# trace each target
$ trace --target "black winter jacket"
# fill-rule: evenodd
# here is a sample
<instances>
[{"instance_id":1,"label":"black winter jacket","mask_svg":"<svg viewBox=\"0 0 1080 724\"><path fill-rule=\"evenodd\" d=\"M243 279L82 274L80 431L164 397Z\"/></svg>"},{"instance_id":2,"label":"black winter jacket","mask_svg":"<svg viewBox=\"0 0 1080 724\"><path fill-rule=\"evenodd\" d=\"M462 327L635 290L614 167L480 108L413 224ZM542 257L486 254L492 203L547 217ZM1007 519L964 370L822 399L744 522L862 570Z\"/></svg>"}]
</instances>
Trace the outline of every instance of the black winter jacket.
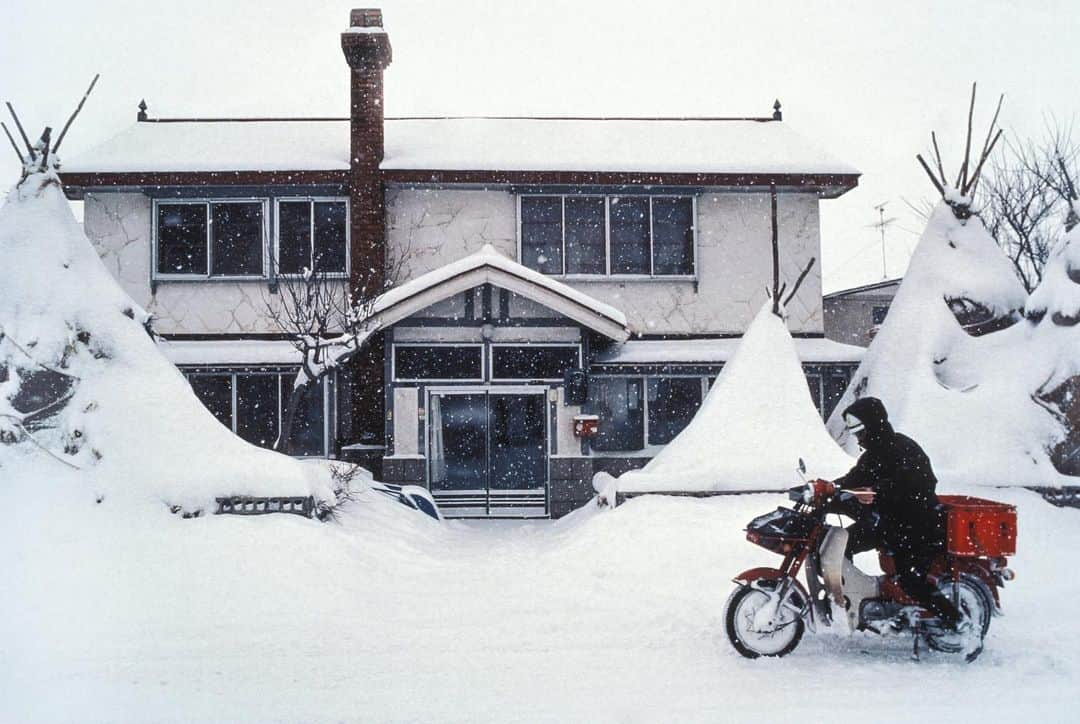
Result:
<instances>
[{"instance_id":1,"label":"black winter jacket","mask_svg":"<svg viewBox=\"0 0 1080 724\"><path fill-rule=\"evenodd\" d=\"M893 430L882 403L875 398L863 398L851 405L844 413L854 415L866 425L866 434L863 440L865 450L851 471L834 482L842 488L870 487L875 491L875 498L870 510L880 516L876 528L883 542L898 553L930 553L941 549L944 541L944 517L935 491L937 482L928 456L914 440Z\"/></svg>"}]
</instances>

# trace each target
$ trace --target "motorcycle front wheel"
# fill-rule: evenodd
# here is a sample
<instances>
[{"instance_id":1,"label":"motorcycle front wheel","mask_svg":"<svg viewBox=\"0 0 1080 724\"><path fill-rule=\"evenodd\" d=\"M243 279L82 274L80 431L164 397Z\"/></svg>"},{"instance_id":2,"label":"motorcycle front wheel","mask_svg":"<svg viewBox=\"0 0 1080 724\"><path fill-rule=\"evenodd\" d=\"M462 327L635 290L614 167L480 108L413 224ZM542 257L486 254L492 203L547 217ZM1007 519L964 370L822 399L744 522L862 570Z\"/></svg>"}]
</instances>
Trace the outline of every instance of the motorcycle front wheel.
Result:
<instances>
[{"instance_id":1,"label":"motorcycle front wheel","mask_svg":"<svg viewBox=\"0 0 1080 724\"><path fill-rule=\"evenodd\" d=\"M797 588L791 588L773 616L769 616L768 625L762 626L761 611L765 606L776 605L773 593L778 586L780 581L759 579L752 585L741 585L730 595L725 608L725 626L727 635L732 645L742 656L753 659L761 656L780 657L792 652L800 642L805 626L800 612L803 604Z\"/></svg>"}]
</instances>

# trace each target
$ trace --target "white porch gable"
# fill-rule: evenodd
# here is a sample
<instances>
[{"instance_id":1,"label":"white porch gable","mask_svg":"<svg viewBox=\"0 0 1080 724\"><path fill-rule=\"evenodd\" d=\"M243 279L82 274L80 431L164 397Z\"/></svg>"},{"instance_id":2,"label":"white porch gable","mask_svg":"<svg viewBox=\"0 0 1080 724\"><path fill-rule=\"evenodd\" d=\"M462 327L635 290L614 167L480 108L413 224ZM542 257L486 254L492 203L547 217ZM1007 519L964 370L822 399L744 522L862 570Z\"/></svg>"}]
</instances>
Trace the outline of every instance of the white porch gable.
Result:
<instances>
[{"instance_id":1,"label":"white porch gable","mask_svg":"<svg viewBox=\"0 0 1080 724\"><path fill-rule=\"evenodd\" d=\"M374 304L371 328L384 328L438 302L481 285L488 284L511 291L546 307L606 337L621 342L627 340L631 333L625 315L617 309L565 284L530 269L504 256L490 245L485 245L481 250L407 282L386 292Z\"/></svg>"}]
</instances>

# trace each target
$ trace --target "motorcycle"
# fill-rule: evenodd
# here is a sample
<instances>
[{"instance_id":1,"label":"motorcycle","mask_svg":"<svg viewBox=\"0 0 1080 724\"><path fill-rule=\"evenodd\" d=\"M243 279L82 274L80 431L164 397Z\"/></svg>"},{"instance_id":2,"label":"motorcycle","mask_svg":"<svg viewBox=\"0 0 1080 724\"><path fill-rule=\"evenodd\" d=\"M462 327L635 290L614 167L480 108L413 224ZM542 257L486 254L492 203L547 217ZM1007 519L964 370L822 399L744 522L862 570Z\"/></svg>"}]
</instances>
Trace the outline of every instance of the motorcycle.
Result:
<instances>
[{"instance_id":1,"label":"motorcycle","mask_svg":"<svg viewBox=\"0 0 1080 724\"><path fill-rule=\"evenodd\" d=\"M922 642L934 651L964 655L970 663L980 654L992 617L1001 613L999 590L1015 576L1006 558L1015 554L1016 512L1013 506L968 496L938 496L947 513L945 550L934 559L928 577L958 608L962 617L954 627L943 626L929 610L907 595L896 581L894 559L888 550L879 551L880 576L870 575L858 569L844 554L848 533L841 527L827 524L826 517L831 508L871 501L872 492L839 490L829 481L813 480L787 491L795 507L779 507L776 511L754 518L745 529L747 540L784 557L779 568L760 567L741 572L734 580L737 586L726 603L724 617L727 636L735 649L746 658L785 656L798 646L807 627L813 633L842 619L848 631L868 631L883 635L912 634L914 659L918 659ZM805 570L805 587L797 578ZM800 473L806 470L800 459Z\"/></svg>"}]
</instances>

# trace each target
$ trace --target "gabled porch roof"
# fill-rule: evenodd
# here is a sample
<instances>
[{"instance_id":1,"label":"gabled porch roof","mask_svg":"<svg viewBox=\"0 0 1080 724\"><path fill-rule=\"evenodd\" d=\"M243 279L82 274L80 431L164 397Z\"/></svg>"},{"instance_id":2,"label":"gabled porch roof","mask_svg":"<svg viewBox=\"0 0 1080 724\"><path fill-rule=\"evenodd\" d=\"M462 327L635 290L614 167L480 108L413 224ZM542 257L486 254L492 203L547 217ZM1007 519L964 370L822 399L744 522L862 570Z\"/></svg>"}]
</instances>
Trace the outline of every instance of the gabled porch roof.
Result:
<instances>
[{"instance_id":1,"label":"gabled porch roof","mask_svg":"<svg viewBox=\"0 0 1080 724\"><path fill-rule=\"evenodd\" d=\"M384 293L374 304L372 321L374 328L386 328L433 304L483 284L490 284L511 291L546 307L608 338L621 342L627 339L631 332L624 314L617 309L563 283L545 276L506 257L490 245L485 245L481 250L409 281Z\"/></svg>"}]
</instances>

